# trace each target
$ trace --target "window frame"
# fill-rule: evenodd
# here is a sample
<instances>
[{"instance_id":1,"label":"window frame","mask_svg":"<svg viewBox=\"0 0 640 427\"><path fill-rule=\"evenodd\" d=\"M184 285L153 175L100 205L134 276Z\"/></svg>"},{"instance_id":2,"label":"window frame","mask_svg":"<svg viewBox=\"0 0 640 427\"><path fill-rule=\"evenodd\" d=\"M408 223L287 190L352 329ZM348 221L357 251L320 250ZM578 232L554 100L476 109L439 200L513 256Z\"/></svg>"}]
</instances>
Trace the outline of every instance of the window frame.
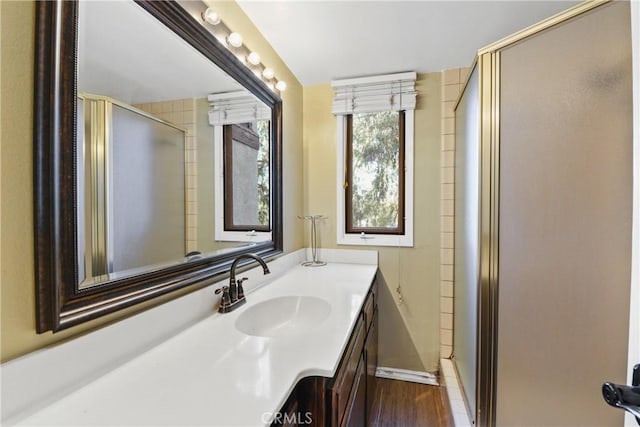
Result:
<instances>
[{"instance_id":1,"label":"window frame","mask_svg":"<svg viewBox=\"0 0 640 427\"><path fill-rule=\"evenodd\" d=\"M398 164L398 220L397 227L393 228L383 227L354 227L353 222L353 119L354 113L345 115L345 149L346 153L345 172L345 233L350 234L358 233L389 235L404 235L405 221L403 220L405 216L405 175L403 172L405 168L405 111L397 111L398 115L399 159ZM359 113L362 114L376 114L374 113Z\"/></svg>"},{"instance_id":2,"label":"window frame","mask_svg":"<svg viewBox=\"0 0 640 427\"><path fill-rule=\"evenodd\" d=\"M234 224L234 217L233 188L233 141L253 147L252 143L240 138L234 138L234 128L244 131L239 124L227 124L222 126L223 130L223 184L224 214L223 223L224 231L233 232L249 232L254 231L267 232L271 231L270 223L266 225L257 224L253 225L249 224ZM253 148L259 149L259 141L258 146Z\"/></svg>"},{"instance_id":3,"label":"window frame","mask_svg":"<svg viewBox=\"0 0 640 427\"><path fill-rule=\"evenodd\" d=\"M224 136L223 125L214 125L214 194L214 235L210 237L215 241L228 242L260 242L272 239L272 231L260 231L256 230L244 231L231 231L225 230L224 224L225 212L224 193ZM273 197L273 189L270 187L270 201ZM270 219L270 227L273 227L273 219L271 214Z\"/></svg>"},{"instance_id":4,"label":"window frame","mask_svg":"<svg viewBox=\"0 0 640 427\"><path fill-rule=\"evenodd\" d=\"M415 110L403 110L404 126L399 130L404 137L404 144L401 144L400 151L404 147L403 159L401 154L401 160L404 164L404 172L400 178L404 185L404 195L403 199L404 215L403 234L396 233L391 234L388 229L377 229L368 228L360 230L349 227L352 231L348 233L347 206L347 196L350 192L345 185L349 168L347 164L348 159L349 117L353 114L341 115L336 116L337 165L337 245L346 245L390 246L405 247L413 247L413 212L414 196L413 192L414 164L414 122Z\"/></svg>"}]
</instances>

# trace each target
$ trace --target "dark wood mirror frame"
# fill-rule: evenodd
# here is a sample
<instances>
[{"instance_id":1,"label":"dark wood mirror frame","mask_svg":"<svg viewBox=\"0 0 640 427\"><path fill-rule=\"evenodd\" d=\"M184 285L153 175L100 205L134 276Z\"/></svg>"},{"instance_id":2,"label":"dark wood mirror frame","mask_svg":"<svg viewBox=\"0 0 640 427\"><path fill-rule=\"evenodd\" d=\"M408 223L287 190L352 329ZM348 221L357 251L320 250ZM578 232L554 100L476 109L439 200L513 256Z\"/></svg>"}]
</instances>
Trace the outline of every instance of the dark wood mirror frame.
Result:
<instances>
[{"instance_id":1,"label":"dark wood mirror frame","mask_svg":"<svg viewBox=\"0 0 640 427\"><path fill-rule=\"evenodd\" d=\"M282 252L283 231L282 214L282 101L207 30L176 2L169 1L135 0L140 6L195 48L272 109L271 195L272 241L260 243L249 248L242 247L230 253L193 260L159 270L145 272L134 276L109 281L80 290L78 285L75 177L76 116L77 82L76 71L78 2L65 0L49 1L45 0L37 2L36 23L34 142L35 266L36 282L36 328L38 333L61 330L186 287L194 290L206 286L228 274L231 263L239 254L251 252L264 257L274 256Z\"/></svg>"}]
</instances>

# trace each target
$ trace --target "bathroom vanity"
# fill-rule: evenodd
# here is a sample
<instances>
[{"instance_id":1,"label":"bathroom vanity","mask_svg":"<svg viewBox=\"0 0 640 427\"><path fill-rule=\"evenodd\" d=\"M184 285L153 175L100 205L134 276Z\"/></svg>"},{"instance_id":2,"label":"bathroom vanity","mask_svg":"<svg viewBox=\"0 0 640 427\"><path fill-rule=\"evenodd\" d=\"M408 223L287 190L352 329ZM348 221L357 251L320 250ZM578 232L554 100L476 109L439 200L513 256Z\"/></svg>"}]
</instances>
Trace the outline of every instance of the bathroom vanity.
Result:
<instances>
[{"instance_id":1,"label":"bathroom vanity","mask_svg":"<svg viewBox=\"0 0 640 427\"><path fill-rule=\"evenodd\" d=\"M297 421L304 425L307 420L311 425L324 426L360 426L369 425L369 414L375 391L375 377L378 355L377 346L378 342L377 324L378 320L377 295L377 280L374 279L352 332L336 373L332 378L320 377L306 377L299 382L280 412L281 416L271 425L292 425Z\"/></svg>"},{"instance_id":2,"label":"bathroom vanity","mask_svg":"<svg viewBox=\"0 0 640 427\"><path fill-rule=\"evenodd\" d=\"M242 272L248 279L245 286L247 303L230 313L220 314L215 311L218 297L212 291L228 283L223 281L92 333L6 363L2 367L3 394L12 397L3 408L3 425L243 425L264 426L278 420L304 420L308 411L314 425L364 425L367 405L372 401L377 355L377 253L373 251L322 251L328 266L307 269L299 264L305 259L305 250L299 250L269 263L272 274L263 276L261 267ZM146 335L157 334L189 310L202 311L202 318L145 348L135 348ZM72 371L72 367L86 372L75 384L60 382L56 373ZM97 364L91 368L82 367L88 364Z\"/></svg>"}]
</instances>

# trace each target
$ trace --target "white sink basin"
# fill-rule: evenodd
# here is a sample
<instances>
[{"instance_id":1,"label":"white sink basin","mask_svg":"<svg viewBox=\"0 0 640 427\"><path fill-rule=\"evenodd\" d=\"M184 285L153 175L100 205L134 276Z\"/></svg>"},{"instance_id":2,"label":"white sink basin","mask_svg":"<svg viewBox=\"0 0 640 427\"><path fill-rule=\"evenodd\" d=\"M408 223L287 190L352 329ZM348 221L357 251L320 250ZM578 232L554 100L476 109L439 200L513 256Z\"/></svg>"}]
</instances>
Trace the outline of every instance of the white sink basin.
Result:
<instances>
[{"instance_id":1,"label":"white sink basin","mask_svg":"<svg viewBox=\"0 0 640 427\"><path fill-rule=\"evenodd\" d=\"M311 328L315 328L328 318L331 312L331 305L326 301L320 298L308 296L285 296L264 301L247 308L236 320L235 326L239 331L248 335L264 337L272 337L286 335L294 335L300 333L308 332Z\"/></svg>"}]
</instances>

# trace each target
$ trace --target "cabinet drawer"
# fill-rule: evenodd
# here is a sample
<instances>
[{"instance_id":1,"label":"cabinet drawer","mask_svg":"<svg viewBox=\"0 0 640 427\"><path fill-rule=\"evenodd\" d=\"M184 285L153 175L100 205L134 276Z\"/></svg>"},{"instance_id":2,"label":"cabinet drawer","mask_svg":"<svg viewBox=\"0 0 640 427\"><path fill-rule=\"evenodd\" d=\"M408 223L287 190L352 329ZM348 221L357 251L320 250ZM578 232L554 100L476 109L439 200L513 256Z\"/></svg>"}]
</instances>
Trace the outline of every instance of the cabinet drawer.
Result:
<instances>
[{"instance_id":1,"label":"cabinet drawer","mask_svg":"<svg viewBox=\"0 0 640 427\"><path fill-rule=\"evenodd\" d=\"M353 334L337 373L333 384L330 390L331 397L330 399L334 416L334 425L339 423L343 416L348 403L350 394L364 347L365 333L363 318L361 316L356 324Z\"/></svg>"}]
</instances>

